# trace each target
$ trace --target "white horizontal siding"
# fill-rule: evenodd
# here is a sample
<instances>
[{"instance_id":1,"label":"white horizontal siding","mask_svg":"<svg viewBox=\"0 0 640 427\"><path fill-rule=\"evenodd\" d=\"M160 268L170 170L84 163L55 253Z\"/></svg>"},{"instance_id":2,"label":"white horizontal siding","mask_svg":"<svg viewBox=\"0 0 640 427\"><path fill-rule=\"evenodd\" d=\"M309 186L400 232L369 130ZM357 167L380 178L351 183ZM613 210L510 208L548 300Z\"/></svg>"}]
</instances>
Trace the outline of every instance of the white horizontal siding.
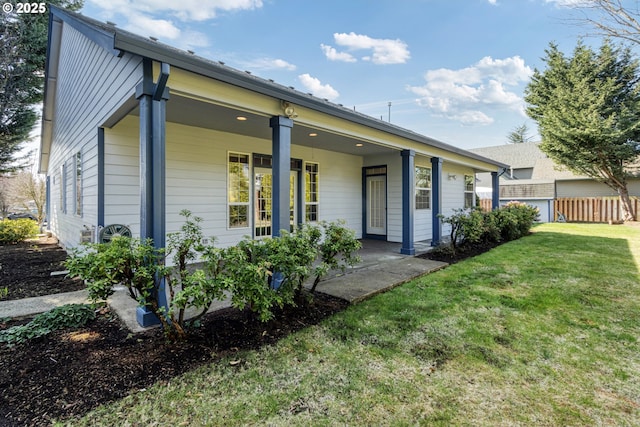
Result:
<instances>
[{"instance_id":1,"label":"white horizontal siding","mask_svg":"<svg viewBox=\"0 0 640 427\"><path fill-rule=\"evenodd\" d=\"M456 209L464 209L464 194L465 186L464 175L474 175L473 169L447 163L444 163L442 170L442 206L441 213L446 217L452 215ZM450 228L447 224L443 224L442 236L448 236L450 232Z\"/></svg>"},{"instance_id":2,"label":"white horizontal siding","mask_svg":"<svg viewBox=\"0 0 640 427\"><path fill-rule=\"evenodd\" d=\"M80 236L79 230L86 227L95 227L97 223L97 200L98 196L97 177L97 147L98 129L126 100L134 95L136 85L141 79L141 59L127 54L119 58L101 48L69 25L63 24L53 123L51 153L48 169L49 176L56 176L62 164L67 163L67 195L66 214L60 204L60 184L62 180L55 180L51 187L51 228L64 246L74 246L78 244ZM82 152L82 216L76 216L74 210L74 157L77 152Z\"/></svg>"},{"instance_id":3,"label":"white horizontal siding","mask_svg":"<svg viewBox=\"0 0 640 427\"><path fill-rule=\"evenodd\" d=\"M432 234L433 200L431 200L431 209L416 209L414 217L414 241L420 241L432 239ZM430 158L428 158L417 156L415 160L415 165L432 169ZM431 198L433 195L433 191L431 191Z\"/></svg>"},{"instance_id":4,"label":"white horizontal siding","mask_svg":"<svg viewBox=\"0 0 640 427\"><path fill-rule=\"evenodd\" d=\"M270 141L263 140L172 123L166 123L166 232L178 231L184 220L178 213L186 208L203 220L201 224L206 237L215 237L218 246L231 246L254 231L250 228L227 228L227 157L229 152L270 154ZM135 235L139 235L140 198L139 189L138 117L128 116L112 129L105 130L105 223L122 223L130 226ZM330 220L344 219L360 238L362 228L361 217L361 175L362 161L360 157L293 145L292 157L319 163L320 191L319 216L321 220Z\"/></svg>"}]
</instances>

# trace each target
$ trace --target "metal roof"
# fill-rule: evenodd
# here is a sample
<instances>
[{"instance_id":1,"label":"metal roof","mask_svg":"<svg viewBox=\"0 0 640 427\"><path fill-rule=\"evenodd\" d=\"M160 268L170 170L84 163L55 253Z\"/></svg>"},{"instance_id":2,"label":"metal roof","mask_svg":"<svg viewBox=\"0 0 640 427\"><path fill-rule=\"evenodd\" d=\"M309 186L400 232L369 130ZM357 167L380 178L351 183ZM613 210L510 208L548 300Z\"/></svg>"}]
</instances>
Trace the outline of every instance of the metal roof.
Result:
<instances>
[{"instance_id":1,"label":"metal roof","mask_svg":"<svg viewBox=\"0 0 640 427\"><path fill-rule=\"evenodd\" d=\"M461 155L503 168L509 167L505 163L454 146L361 113L331 102L277 83L225 65L221 62L216 62L139 35L73 12L51 5L51 15L67 23L104 48L119 56L126 52L160 62L164 62L181 69L301 106L413 141Z\"/></svg>"}]
</instances>

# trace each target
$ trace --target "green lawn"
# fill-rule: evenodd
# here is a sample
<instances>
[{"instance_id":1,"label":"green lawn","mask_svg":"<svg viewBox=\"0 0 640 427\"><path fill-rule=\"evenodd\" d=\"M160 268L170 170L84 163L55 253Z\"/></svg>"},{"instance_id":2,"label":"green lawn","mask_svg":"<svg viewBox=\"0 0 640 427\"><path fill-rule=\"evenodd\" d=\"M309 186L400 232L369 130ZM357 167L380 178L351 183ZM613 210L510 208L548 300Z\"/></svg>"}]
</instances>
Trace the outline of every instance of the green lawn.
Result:
<instances>
[{"instance_id":1,"label":"green lawn","mask_svg":"<svg viewBox=\"0 0 640 427\"><path fill-rule=\"evenodd\" d=\"M317 326L293 335L270 347L244 353L236 360L224 360L98 409L76 425L103 425L375 425L640 425L640 227L597 225L547 224L536 227L532 235L496 248L490 252L423 277L353 307Z\"/></svg>"}]
</instances>

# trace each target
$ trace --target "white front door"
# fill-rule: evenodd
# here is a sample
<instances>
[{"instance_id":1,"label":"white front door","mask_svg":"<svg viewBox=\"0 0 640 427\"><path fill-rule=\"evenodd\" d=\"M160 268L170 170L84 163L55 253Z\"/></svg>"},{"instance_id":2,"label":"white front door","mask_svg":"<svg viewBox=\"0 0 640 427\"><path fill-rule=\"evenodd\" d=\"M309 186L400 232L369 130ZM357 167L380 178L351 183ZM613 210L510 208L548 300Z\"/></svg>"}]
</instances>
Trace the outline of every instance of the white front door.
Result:
<instances>
[{"instance_id":1,"label":"white front door","mask_svg":"<svg viewBox=\"0 0 640 427\"><path fill-rule=\"evenodd\" d=\"M254 238L270 237L272 233L272 170L267 168L255 168L254 175ZM293 228L297 220L297 183L296 176L297 172L291 170L290 175L290 227Z\"/></svg>"},{"instance_id":2,"label":"white front door","mask_svg":"<svg viewBox=\"0 0 640 427\"><path fill-rule=\"evenodd\" d=\"M383 176L367 176L366 181L367 219L366 233L373 235L386 235L386 216L387 212L386 199L386 176L382 175Z\"/></svg>"}]
</instances>

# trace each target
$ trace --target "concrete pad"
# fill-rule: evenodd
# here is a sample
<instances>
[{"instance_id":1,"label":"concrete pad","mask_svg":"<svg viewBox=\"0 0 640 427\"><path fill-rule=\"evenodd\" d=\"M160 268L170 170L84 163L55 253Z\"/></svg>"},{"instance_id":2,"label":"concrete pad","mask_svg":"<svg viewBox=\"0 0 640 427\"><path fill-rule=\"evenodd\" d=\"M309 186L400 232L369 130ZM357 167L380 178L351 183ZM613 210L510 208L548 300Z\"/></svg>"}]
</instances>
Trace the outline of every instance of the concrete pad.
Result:
<instances>
[{"instance_id":1,"label":"concrete pad","mask_svg":"<svg viewBox=\"0 0 640 427\"><path fill-rule=\"evenodd\" d=\"M69 304L83 304L88 303L88 292L84 290L72 292L55 294L45 296L26 298L18 300L0 301L0 317L9 317L13 318L31 316L45 312L62 305Z\"/></svg>"},{"instance_id":2,"label":"concrete pad","mask_svg":"<svg viewBox=\"0 0 640 427\"><path fill-rule=\"evenodd\" d=\"M404 257L400 259L386 260L370 267L351 270L344 274L319 283L316 290L354 303L360 302L377 294L391 289L417 277L447 267L447 263L412 257Z\"/></svg>"}]
</instances>

